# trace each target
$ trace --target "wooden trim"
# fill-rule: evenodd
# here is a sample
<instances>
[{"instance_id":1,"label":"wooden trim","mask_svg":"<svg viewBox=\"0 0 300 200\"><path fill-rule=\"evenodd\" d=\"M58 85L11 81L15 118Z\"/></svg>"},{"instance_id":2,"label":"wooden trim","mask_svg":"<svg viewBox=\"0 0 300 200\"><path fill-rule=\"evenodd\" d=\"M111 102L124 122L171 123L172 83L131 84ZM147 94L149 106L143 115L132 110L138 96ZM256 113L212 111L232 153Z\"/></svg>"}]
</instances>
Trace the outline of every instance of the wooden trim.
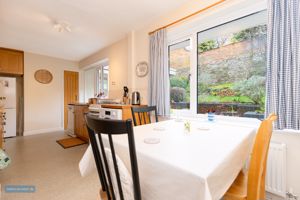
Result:
<instances>
[{"instance_id":1,"label":"wooden trim","mask_svg":"<svg viewBox=\"0 0 300 200\"><path fill-rule=\"evenodd\" d=\"M25 54L24 53L24 51L20 50L12 49L10 48L0 47L0 49L4 50L13 51L21 53Z\"/></svg>"},{"instance_id":2,"label":"wooden trim","mask_svg":"<svg viewBox=\"0 0 300 200\"><path fill-rule=\"evenodd\" d=\"M156 29L148 33L150 35L151 35L156 32L163 29L167 28L181 22L186 20L187 19L197 15L205 11L222 3L226 1L227 0L220 0L216 2L195 12L182 18L175 21L166 25Z\"/></svg>"}]
</instances>

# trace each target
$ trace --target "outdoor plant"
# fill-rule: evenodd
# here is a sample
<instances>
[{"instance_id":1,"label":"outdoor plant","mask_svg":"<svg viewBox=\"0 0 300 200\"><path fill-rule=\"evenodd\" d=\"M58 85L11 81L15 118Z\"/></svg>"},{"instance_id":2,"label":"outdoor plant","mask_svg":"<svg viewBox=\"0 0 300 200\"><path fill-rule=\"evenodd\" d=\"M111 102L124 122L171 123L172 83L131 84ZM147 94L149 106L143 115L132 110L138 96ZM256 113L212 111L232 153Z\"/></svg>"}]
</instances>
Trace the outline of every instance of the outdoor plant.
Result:
<instances>
[{"instance_id":1,"label":"outdoor plant","mask_svg":"<svg viewBox=\"0 0 300 200\"><path fill-rule=\"evenodd\" d=\"M172 90L174 88L180 88L180 95L179 95L177 91L179 89L175 89L175 91L173 91L173 93L177 93L173 95L174 97L175 95L176 100L180 99L181 100L179 101L175 101L174 99L174 102L189 102L190 92L190 85L189 80L187 76L174 76L170 78L171 94L171 100L173 100L172 97ZM181 96L183 96L183 98L182 100ZM180 98L178 97L180 96ZM181 94L182 93L184 94Z\"/></svg>"},{"instance_id":2,"label":"outdoor plant","mask_svg":"<svg viewBox=\"0 0 300 200\"><path fill-rule=\"evenodd\" d=\"M266 25L262 25L258 26L246 29L234 34L232 38L231 37L231 42L234 43L239 42L250 39L258 35L262 35L266 34L267 30L267 29Z\"/></svg>"},{"instance_id":3,"label":"outdoor plant","mask_svg":"<svg viewBox=\"0 0 300 200\"><path fill-rule=\"evenodd\" d=\"M265 77L259 76L253 76L247 80L239 82L233 86L233 89L239 93L241 95L249 97L254 103L258 105L262 105L263 107L265 94Z\"/></svg>"},{"instance_id":4,"label":"outdoor plant","mask_svg":"<svg viewBox=\"0 0 300 200\"><path fill-rule=\"evenodd\" d=\"M174 77L170 77L170 83L171 87L176 87L185 88L185 89L189 88L189 82L188 77L184 76L172 76Z\"/></svg>"},{"instance_id":5,"label":"outdoor plant","mask_svg":"<svg viewBox=\"0 0 300 200\"><path fill-rule=\"evenodd\" d=\"M170 95L172 103L173 102L183 102L185 97L185 89L178 87L172 87L171 90Z\"/></svg>"},{"instance_id":6,"label":"outdoor plant","mask_svg":"<svg viewBox=\"0 0 300 200\"><path fill-rule=\"evenodd\" d=\"M217 48L218 46L217 42L214 40L208 40L204 42L203 42L198 45L198 49L200 53L204 52Z\"/></svg>"}]
</instances>

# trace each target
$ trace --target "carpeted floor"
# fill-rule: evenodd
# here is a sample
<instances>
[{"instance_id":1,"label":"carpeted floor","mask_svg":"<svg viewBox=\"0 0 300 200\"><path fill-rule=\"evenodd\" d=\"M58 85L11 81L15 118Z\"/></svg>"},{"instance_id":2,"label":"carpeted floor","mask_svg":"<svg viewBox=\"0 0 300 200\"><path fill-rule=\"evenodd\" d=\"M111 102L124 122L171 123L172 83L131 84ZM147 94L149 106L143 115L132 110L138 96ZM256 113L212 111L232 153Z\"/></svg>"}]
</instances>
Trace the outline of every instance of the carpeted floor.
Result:
<instances>
[{"instance_id":1,"label":"carpeted floor","mask_svg":"<svg viewBox=\"0 0 300 200\"><path fill-rule=\"evenodd\" d=\"M66 138L68 137L62 132L55 132L30 136L7 139L5 144L6 150L12 160L12 162L10 166L0 172L0 181L2 188L1 200L96 200L100 185L96 171L88 176L86 177L81 177L78 167L78 164L87 146L87 144L66 149L64 149L55 141L59 139ZM5 193L4 189L5 185L33 185L37 188L35 193Z\"/></svg>"}]
</instances>

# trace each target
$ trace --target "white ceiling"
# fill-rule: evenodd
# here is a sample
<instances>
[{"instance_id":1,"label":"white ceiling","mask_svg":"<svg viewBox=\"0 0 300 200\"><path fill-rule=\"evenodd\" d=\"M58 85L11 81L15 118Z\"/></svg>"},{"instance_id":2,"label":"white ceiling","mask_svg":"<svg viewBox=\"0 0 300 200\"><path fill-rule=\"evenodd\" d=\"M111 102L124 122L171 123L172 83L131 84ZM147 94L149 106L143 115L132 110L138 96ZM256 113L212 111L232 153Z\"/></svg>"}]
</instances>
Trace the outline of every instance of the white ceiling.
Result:
<instances>
[{"instance_id":1,"label":"white ceiling","mask_svg":"<svg viewBox=\"0 0 300 200\"><path fill-rule=\"evenodd\" d=\"M122 38L128 33L150 22L157 17L178 7L188 0L0 0L0 46L22 50L35 53L77 61ZM54 21L66 21L70 23L72 32L68 32L60 33L54 29L53 25Z\"/></svg>"}]
</instances>

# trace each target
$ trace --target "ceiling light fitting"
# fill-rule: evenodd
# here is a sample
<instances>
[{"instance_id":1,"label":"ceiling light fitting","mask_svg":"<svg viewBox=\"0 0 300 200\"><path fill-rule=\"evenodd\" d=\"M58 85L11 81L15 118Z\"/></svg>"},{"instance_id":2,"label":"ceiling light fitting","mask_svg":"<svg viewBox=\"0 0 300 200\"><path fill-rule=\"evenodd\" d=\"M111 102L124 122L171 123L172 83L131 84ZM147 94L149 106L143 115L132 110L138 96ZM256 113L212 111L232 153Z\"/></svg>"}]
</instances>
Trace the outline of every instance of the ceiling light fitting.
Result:
<instances>
[{"instance_id":1,"label":"ceiling light fitting","mask_svg":"<svg viewBox=\"0 0 300 200\"><path fill-rule=\"evenodd\" d=\"M62 21L64 22L55 22L53 27L55 27L53 28L59 32L63 33L64 32L72 32L72 30L70 24L68 22Z\"/></svg>"}]
</instances>

